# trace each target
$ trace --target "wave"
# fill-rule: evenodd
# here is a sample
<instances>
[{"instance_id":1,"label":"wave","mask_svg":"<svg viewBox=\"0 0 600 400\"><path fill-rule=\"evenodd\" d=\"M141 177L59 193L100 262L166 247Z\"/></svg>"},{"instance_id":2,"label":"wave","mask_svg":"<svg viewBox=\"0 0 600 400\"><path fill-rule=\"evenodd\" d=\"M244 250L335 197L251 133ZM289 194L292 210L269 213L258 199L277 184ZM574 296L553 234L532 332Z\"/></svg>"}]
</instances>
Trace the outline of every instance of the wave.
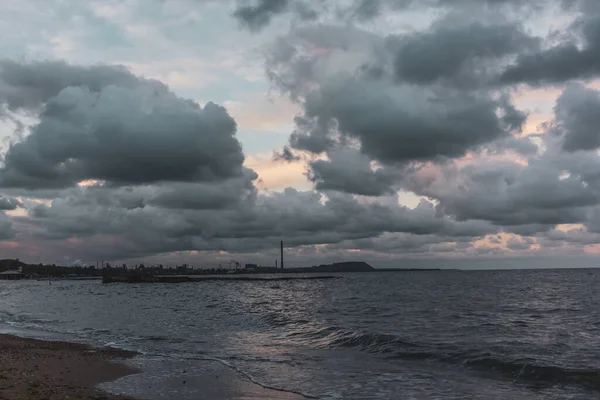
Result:
<instances>
[{"instance_id":1,"label":"wave","mask_svg":"<svg viewBox=\"0 0 600 400\"><path fill-rule=\"evenodd\" d=\"M302 325L309 324L310 321L303 319L293 319L287 316L282 313L278 313L272 312L268 313L261 317L261 321L270 327L283 327L289 325Z\"/></svg>"},{"instance_id":2,"label":"wave","mask_svg":"<svg viewBox=\"0 0 600 400\"><path fill-rule=\"evenodd\" d=\"M390 334L357 332L336 327L324 327L324 328L308 330L300 330L288 333L287 337L298 337L302 340L309 341L317 347L322 348L355 348L373 353L389 353L401 348L418 348L423 346L419 344L407 341L399 336Z\"/></svg>"},{"instance_id":3,"label":"wave","mask_svg":"<svg viewBox=\"0 0 600 400\"><path fill-rule=\"evenodd\" d=\"M308 393L273 385L267 384L257 379L242 368L221 358L185 353L176 354L172 353L149 353L145 354L146 357L169 358L173 359L186 360L206 361L217 362L238 373L251 382L265 389L298 395L307 399L319 399L320 397ZM262 359L262 361L275 362L283 362L282 360L266 359ZM259 361L259 358L249 358L253 361ZM235 357L229 357L235 360Z\"/></svg>"},{"instance_id":4,"label":"wave","mask_svg":"<svg viewBox=\"0 0 600 400\"><path fill-rule=\"evenodd\" d=\"M432 360L448 365L461 366L481 373L498 375L528 384L545 386L564 385L575 385L589 390L600 391L600 370L591 368L575 368L547 363L538 360L527 358L518 358L510 359L503 355L473 350L467 350L446 344L426 344L413 342L392 334L355 332L335 327L327 327L309 332L294 332L289 336L300 336L306 340L311 340L316 347L325 348L352 348L370 353L384 355L387 359L410 360Z\"/></svg>"},{"instance_id":5,"label":"wave","mask_svg":"<svg viewBox=\"0 0 600 400\"><path fill-rule=\"evenodd\" d=\"M576 385L590 390L600 391L600 371L595 369L573 368L555 365L546 365L540 364L538 360L526 359L504 360L490 356L468 359L463 362L469 368L485 371L492 371L506 376L518 381L522 381L534 384L551 386L559 384L566 385Z\"/></svg>"}]
</instances>

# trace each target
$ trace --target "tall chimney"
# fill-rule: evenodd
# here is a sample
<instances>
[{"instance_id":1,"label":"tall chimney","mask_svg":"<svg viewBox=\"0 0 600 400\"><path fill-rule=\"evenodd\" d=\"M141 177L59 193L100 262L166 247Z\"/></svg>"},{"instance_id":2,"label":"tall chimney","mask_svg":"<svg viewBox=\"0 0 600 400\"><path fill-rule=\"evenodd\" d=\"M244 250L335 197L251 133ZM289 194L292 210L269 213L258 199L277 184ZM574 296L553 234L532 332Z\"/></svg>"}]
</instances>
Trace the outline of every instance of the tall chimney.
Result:
<instances>
[{"instance_id":1,"label":"tall chimney","mask_svg":"<svg viewBox=\"0 0 600 400\"><path fill-rule=\"evenodd\" d=\"M280 244L281 248L281 257L280 268L282 269L284 268L283 253L283 242L282 240Z\"/></svg>"}]
</instances>

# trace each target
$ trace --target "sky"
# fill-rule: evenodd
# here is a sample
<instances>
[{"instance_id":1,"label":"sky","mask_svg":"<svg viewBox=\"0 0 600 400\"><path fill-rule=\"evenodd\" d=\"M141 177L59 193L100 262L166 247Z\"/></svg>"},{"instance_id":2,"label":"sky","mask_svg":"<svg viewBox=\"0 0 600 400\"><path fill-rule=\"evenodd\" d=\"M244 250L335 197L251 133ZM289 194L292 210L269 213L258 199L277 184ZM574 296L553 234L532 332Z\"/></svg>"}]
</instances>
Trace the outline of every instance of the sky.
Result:
<instances>
[{"instance_id":1,"label":"sky","mask_svg":"<svg viewBox=\"0 0 600 400\"><path fill-rule=\"evenodd\" d=\"M463 267L592 266L600 259L600 1L585 0L0 0L0 189L0 257L66 265L101 261L226 266L232 261L274 265L280 239L285 241L287 266L301 266L358 259L380 267L448 266Z\"/></svg>"}]
</instances>

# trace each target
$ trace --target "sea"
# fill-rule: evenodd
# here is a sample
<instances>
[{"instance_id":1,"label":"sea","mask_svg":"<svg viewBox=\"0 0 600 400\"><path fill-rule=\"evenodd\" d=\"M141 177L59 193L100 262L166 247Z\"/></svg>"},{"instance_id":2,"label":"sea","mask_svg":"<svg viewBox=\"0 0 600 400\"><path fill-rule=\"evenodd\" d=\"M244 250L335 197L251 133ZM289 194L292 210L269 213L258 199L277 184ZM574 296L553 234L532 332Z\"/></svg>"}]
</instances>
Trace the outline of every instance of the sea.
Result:
<instances>
[{"instance_id":1,"label":"sea","mask_svg":"<svg viewBox=\"0 0 600 400\"><path fill-rule=\"evenodd\" d=\"M169 399L168 390L160 390L160 377L171 376L185 370L202 371L203 362L216 362L258 385L323 399L600 399L600 269L557 269L549 270L389 272L339 274L340 279L320 280L206 282L174 284L103 284L99 281L0 281L0 332L47 339L73 341L139 351L138 362L149 367L157 399ZM177 400L198 399L201 393L190 385L189 391L177 393ZM139 395L149 396L140 383ZM127 394L137 394L130 382Z\"/></svg>"}]
</instances>

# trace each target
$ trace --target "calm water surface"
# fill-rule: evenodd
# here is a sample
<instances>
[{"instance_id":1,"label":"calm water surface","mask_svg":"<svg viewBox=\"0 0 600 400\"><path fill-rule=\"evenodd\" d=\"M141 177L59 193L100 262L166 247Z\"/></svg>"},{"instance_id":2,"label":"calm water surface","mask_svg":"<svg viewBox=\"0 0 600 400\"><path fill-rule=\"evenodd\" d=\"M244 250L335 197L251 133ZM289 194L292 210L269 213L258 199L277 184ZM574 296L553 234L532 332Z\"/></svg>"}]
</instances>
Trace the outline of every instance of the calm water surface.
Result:
<instances>
[{"instance_id":1,"label":"calm water surface","mask_svg":"<svg viewBox=\"0 0 600 400\"><path fill-rule=\"evenodd\" d=\"M342 279L322 281L249 282L212 282L168 285L103 285L97 281L42 282L38 281L0 282L0 329L6 332L116 346L140 351L152 378L179 373L181 368L201 371L204 360L216 360L261 384L326 399L600 399L600 270L546 270L542 271L411 272L401 273L345 274ZM148 396L142 381L127 381L128 392ZM199 394L190 389L177 395L178 400L197 399ZM167 389L155 398L169 398Z\"/></svg>"}]
</instances>

